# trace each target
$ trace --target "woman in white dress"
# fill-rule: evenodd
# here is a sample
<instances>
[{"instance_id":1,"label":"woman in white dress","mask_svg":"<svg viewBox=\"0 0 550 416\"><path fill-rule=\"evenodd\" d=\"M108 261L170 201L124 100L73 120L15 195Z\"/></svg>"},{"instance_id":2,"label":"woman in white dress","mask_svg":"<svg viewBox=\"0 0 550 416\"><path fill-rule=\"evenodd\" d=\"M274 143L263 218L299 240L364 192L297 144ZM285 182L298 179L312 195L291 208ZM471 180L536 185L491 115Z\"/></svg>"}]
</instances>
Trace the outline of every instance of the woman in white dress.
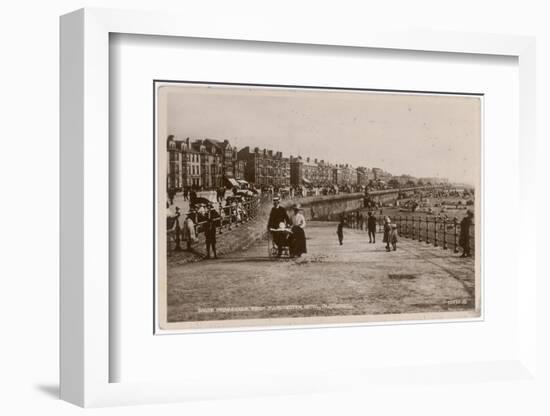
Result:
<instances>
[{"instance_id":1,"label":"woman in white dress","mask_svg":"<svg viewBox=\"0 0 550 416\"><path fill-rule=\"evenodd\" d=\"M291 217L292 227L291 231L290 252L291 257L300 257L302 254L307 253L306 246L306 238L304 230L306 226L306 223L302 208L298 205L293 206L293 214Z\"/></svg>"}]
</instances>

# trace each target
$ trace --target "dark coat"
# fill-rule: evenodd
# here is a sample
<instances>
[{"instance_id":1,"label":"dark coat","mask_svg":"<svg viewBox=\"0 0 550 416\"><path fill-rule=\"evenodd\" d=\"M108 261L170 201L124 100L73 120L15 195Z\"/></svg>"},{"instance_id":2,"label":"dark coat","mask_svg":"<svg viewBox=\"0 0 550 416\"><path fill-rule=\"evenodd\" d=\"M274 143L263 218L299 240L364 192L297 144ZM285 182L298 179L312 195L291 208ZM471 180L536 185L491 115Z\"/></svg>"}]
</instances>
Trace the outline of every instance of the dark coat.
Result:
<instances>
[{"instance_id":1,"label":"dark coat","mask_svg":"<svg viewBox=\"0 0 550 416\"><path fill-rule=\"evenodd\" d=\"M470 228L472 223L472 219L470 217L467 217L463 218L460 224L460 228L459 245L464 248L466 248L470 246Z\"/></svg>"},{"instance_id":2,"label":"dark coat","mask_svg":"<svg viewBox=\"0 0 550 416\"><path fill-rule=\"evenodd\" d=\"M370 231L376 231L377 220L375 216L369 216L367 220L367 224L369 232Z\"/></svg>"},{"instance_id":3,"label":"dark coat","mask_svg":"<svg viewBox=\"0 0 550 416\"><path fill-rule=\"evenodd\" d=\"M287 213L285 208L278 206L277 208L273 207L271 210L268 222L268 228L278 228L280 223L283 222L286 224L290 224L290 220Z\"/></svg>"},{"instance_id":4,"label":"dark coat","mask_svg":"<svg viewBox=\"0 0 550 416\"><path fill-rule=\"evenodd\" d=\"M213 220L208 220L205 224L204 235L205 233L205 241L208 243L216 243L216 233L217 229L216 222Z\"/></svg>"},{"instance_id":5,"label":"dark coat","mask_svg":"<svg viewBox=\"0 0 550 416\"><path fill-rule=\"evenodd\" d=\"M216 235L218 224L220 220L220 216L215 210L211 210L208 217L206 217L206 222L204 228L205 239L207 243L216 243Z\"/></svg>"}]
</instances>

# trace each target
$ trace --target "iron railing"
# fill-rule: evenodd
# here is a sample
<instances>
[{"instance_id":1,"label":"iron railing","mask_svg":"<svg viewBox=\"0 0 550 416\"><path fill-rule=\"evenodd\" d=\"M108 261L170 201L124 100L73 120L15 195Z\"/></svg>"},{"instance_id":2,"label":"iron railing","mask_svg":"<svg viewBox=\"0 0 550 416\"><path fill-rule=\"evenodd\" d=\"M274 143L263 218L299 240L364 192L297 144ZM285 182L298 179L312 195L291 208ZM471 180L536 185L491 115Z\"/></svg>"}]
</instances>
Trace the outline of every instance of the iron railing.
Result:
<instances>
[{"instance_id":1,"label":"iron railing","mask_svg":"<svg viewBox=\"0 0 550 416\"><path fill-rule=\"evenodd\" d=\"M445 249L450 249L455 253L459 252L460 247L459 242L461 231L460 221L456 217L450 218L431 216L419 217L421 216L392 216L390 222L397 224L398 234L399 236ZM367 216L354 211L349 213L343 214L348 228L367 230ZM468 231L471 254L475 254L475 224L472 222ZM383 232L385 216L376 216L377 222L378 232Z\"/></svg>"}]
</instances>

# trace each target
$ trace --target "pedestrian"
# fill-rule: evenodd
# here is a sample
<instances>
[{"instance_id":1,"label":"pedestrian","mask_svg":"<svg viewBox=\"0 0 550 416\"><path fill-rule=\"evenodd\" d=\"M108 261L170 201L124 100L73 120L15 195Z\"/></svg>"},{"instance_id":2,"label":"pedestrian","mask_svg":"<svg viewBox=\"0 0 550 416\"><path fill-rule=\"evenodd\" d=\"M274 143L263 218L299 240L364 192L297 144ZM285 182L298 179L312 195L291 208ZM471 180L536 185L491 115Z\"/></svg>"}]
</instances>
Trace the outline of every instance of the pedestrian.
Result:
<instances>
[{"instance_id":1,"label":"pedestrian","mask_svg":"<svg viewBox=\"0 0 550 416\"><path fill-rule=\"evenodd\" d=\"M210 209L205 225L204 234L205 234L206 252L206 258L209 259L211 258L210 253L210 249L212 249L214 259L217 259L216 246L216 234L217 228L216 224L217 218L217 214L214 209Z\"/></svg>"},{"instance_id":2,"label":"pedestrian","mask_svg":"<svg viewBox=\"0 0 550 416\"><path fill-rule=\"evenodd\" d=\"M171 189L168 193L168 197L170 205L173 205L174 203L175 190Z\"/></svg>"},{"instance_id":3,"label":"pedestrian","mask_svg":"<svg viewBox=\"0 0 550 416\"><path fill-rule=\"evenodd\" d=\"M197 197L197 193L196 193L195 189L191 189L189 193L189 200L191 205L194 205Z\"/></svg>"},{"instance_id":4,"label":"pedestrian","mask_svg":"<svg viewBox=\"0 0 550 416\"><path fill-rule=\"evenodd\" d=\"M367 225L369 239L369 243L375 243L376 233L376 228L377 222L376 218L371 211L368 212Z\"/></svg>"},{"instance_id":5,"label":"pedestrian","mask_svg":"<svg viewBox=\"0 0 550 416\"><path fill-rule=\"evenodd\" d=\"M390 241L391 237L390 238L391 228L391 222L390 218L386 216L384 220L384 227L383 242L386 243L386 251L391 251L390 245Z\"/></svg>"},{"instance_id":6,"label":"pedestrian","mask_svg":"<svg viewBox=\"0 0 550 416\"><path fill-rule=\"evenodd\" d=\"M343 215L340 219L340 221L337 227L337 233L339 244L339 245L343 245L343 240L344 236L343 232L344 222L344 218Z\"/></svg>"},{"instance_id":7,"label":"pedestrian","mask_svg":"<svg viewBox=\"0 0 550 416\"><path fill-rule=\"evenodd\" d=\"M394 251L396 251L397 246L398 238L397 224L391 224L391 226L390 239L393 250Z\"/></svg>"},{"instance_id":8,"label":"pedestrian","mask_svg":"<svg viewBox=\"0 0 550 416\"><path fill-rule=\"evenodd\" d=\"M290 220L287 214L286 209L279 205L281 199L277 196L273 196L273 206L270 212L267 227L267 231L270 232L275 229L280 229L281 223L284 227L290 224ZM283 246L287 244L288 237L287 233L281 232L272 232L273 243L277 246L279 258L282 254Z\"/></svg>"},{"instance_id":9,"label":"pedestrian","mask_svg":"<svg viewBox=\"0 0 550 416\"><path fill-rule=\"evenodd\" d=\"M189 192L188 188L184 188L183 193L183 197L184 201L187 201L188 199Z\"/></svg>"},{"instance_id":10,"label":"pedestrian","mask_svg":"<svg viewBox=\"0 0 550 416\"><path fill-rule=\"evenodd\" d=\"M196 215L193 211L189 211L184 222L182 232L183 240L186 241L187 247L187 251L192 251L192 243L197 241L194 222L193 223L192 216Z\"/></svg>"},{"instance_id":11,"label":"pedestrian","mask_svg":"<svg viewBox=\"0 0 550 416\"><path fill-rule=\"evenodd\" d=\"M178 207L175 208L175 214L173 214L167 201L166 205L167 225L167 236L170 245L170 240L174 239L175 245L174 251L181 251L180 241L181 235L181 227L179 222L180 212Z\"/></svg>"},{"instance_id":12,"label":"pedestrian","mask_svg":"<svg viewBox=\"0 0 550 416\"><path fill-rule=\"evenodd\" d=\"M290 239L290 253L291 257L301 257L302 254L307 253L306 244L306 238L304 230L306 225L305 218L303 214L303 210L299 204L295 204L293 208L293 214L291 220L292 225Z\"/></svg>"},{"instance_id":13,"label":"pedestrian","mask_svg":"<svg viewBox=\"0 0 550 416\"><path fill-rule=\"evenodd\" d=\"M246 216L246 212L244 208L243 204L241 200L240 199L237 203L236 208L236 219L238 223L242 223L244 220Z\"/></svg>"},{"instance_id":14,"label":"pedestrian","mask_svg":"<svg viewBox=\"0 0 550 416\"><path fill-rule=\"evenodd\" d=\"M470 257L471 255L470 250L471 252L470 243L470 228L474 214L469 208L468 208L466 217L463 218L460 224L460 231L459 244L463 249L463 254L459 257Z\"/></svg>"}]
</instances>

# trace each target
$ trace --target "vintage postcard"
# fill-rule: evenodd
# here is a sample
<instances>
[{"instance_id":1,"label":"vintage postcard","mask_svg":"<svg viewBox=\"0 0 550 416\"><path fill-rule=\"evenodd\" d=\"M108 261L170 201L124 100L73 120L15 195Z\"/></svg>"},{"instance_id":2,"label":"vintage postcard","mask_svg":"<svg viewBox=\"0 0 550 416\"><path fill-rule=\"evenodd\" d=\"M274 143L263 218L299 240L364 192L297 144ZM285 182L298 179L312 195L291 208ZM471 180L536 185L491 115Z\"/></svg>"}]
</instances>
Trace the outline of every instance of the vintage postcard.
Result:
<instances>
[{"instance_id":1,"label":"vintage postcard","mask_svg":"<svg viewBox=\"0 0 550 416\"><path fill-rule=\"evenodd\" d=\"M481 235L483 95L470 94L426 93L307 87L177 82L155 82L156 246L156 309L158 330L206 330L229 328L357 324L371 322L477 318L481 316Z\"/></svg>"}]
</instances>

